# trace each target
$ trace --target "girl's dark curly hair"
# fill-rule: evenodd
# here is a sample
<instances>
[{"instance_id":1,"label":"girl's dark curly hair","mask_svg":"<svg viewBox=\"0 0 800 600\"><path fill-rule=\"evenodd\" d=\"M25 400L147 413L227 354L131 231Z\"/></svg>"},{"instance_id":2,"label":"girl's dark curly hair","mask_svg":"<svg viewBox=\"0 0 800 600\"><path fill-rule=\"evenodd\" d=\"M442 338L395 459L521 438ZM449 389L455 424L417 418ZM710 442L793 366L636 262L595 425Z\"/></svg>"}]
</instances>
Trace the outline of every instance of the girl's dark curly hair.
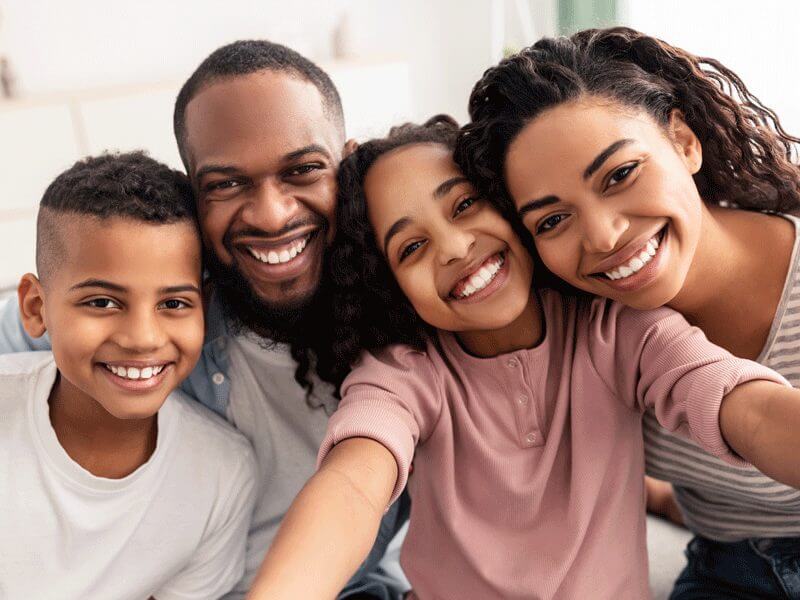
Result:
<instances>
[{"instance_id":1,"label":"girl's dark curly hair","mask_svg":"<svg viewBox=\"0 0 800 600\"><path fill-rule=\"evenodd\" d=\"M543 39L486 71L471 93L468 107L472 122L461 131L455 154L456 162L483 194L511 203L503 181L504 163L509 145L528 122L547 109L589 94L613 100L627 106L645 110L665 128L673 109L678 109L703 146L703 165L694 178L700 194L707 203L727 205L742 209L775 212L796 212L800 206L800 174L795 163L797 139L784 131L776 114L762 104L735 73L714 59L699 57L627 27L585 30L567 38Z\"/></svg>"},{"instance_id":2,"label":"girl's dark curly hair","mask_svg":"<svg viewBox=\"0 0 800 600\"><path fill-rule=\"evenodd\" d=\"M459 126L450 116L437 115L421 125L408 123L391 129L387 137L372 140L360 145L355 152L343 160L339 168L336 217L337 229L334 241L326 253L321 285L313 306L308 312L316 322L312 325L315 334L304 341L304 347L292 347L296 356L311 354L317 374L323 379L339 386L362 351L379 349L399 342L422 350L434 330L420 318L400 288L378 244L368 217L364 183L367 172L380 156L406 145L425 143L440 144L453 149Z\"/></svg>"}]
</instances>

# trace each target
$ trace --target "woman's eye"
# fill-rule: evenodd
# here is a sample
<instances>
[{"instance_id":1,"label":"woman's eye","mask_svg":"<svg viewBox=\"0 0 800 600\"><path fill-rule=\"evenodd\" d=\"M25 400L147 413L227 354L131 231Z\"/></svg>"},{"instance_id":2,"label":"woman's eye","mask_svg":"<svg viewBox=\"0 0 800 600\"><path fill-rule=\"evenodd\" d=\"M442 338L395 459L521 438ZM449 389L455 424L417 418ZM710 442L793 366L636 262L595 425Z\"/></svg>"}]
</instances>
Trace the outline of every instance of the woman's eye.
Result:
<instances>
[{"instance_id":1,"label":"woman's eye","mask_svg":"<svg viewBox=\"0 0 800 600\"><path fill-rule=\"evenodd\" d=\"M454 216L458 215L466 210L475 203L477 199L473 197L468 197L463 200L457 204L454 212Z\"/></svg>"},{"instance_id":2,"label":"woman's eye","mask_svg":"<svg viewBox=\"0 0 800 600\"><path fill-rule=\"evenodd\" d=\"M608 183L608 187L613 187L611 186L617 185L623 181L635 170L639 163L634 163L622 167L613 172L609 178Z\"/></svg>"},{"instance_id":3,"label":"woman's eye","mask_svg":"<svg viewBox=\"0 0 800 600\"><path fill-rule=\"evenodd\" d=\"M537 227L537 233L543 233L550 230L554 228L562 221L568 216L564 214L556 214L548 217L543 220Z\"/></svg>"},{"instance_id":4,"label":"woman's eye","mask_svg":"<svg viewBox=\"0 0 800 600\"><path fill-rule=\"evenodd\" d=\"M410 244L403 248L400 255L400 260L401 262L410 255L423 245L424 241L417 241Z\"/></svg>"},{"instance_id":5,"label":"woman's eye","mask_svg":"<svg viewBox=\"0 0 800 600\"><path fill-rule=\"evenodd\" d=\"M188 303L182 300L176 299L170 299L161 303L162 307L169 310L178 310L188 308L191 306Z\"/></svg>"},{"instance_id":6,"label":"woman's eye","mask_svg":"<svg viewBox=\"0 0 800 600\"><path fill-rule=\"evenodd\" d=\"M109 298L95 298L88 301L84 304L93 308L104 309L112 309L121 308L120 304L113 300Z\"/></svg>"}]
</instances>

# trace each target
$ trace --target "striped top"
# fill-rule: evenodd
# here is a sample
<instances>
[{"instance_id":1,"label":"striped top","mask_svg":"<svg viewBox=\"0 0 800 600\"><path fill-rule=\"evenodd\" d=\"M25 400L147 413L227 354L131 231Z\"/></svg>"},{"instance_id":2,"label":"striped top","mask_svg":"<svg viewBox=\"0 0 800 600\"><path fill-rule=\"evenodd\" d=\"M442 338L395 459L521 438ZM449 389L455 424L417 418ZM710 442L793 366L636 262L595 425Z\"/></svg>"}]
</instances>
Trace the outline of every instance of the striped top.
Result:
<instances>
[{"instance_id":1,"label":"striped top","mask_svg":"<svg viewBox=\"0 0 800 600\"><path fill-rule=\"evenodd\" d=\"M762 474L753 467L743 468L733 466L710 455L690 441L672 434L661 427L652 412L647 411L644 417L644 436L647 474L673 483L677 500L681 508L687 527L697 534L719 541L736 541L752 537L800 537L800 491L777 482ZM800 237L800 219L787 216L795 225L796 238L783 293L766 343L757 360L783 375L795 387L800 387L800 253L798 249Z\"/></svg>"}]
</instances>

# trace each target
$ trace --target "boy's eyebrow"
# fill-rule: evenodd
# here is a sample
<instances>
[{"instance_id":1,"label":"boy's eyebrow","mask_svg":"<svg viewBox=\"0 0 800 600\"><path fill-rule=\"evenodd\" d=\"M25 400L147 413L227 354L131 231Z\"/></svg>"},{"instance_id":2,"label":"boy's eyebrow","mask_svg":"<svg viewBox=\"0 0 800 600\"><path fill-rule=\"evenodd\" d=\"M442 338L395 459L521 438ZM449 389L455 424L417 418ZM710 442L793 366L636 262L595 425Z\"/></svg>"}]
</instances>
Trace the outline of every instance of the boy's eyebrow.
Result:
<instances>
[{"instance_id":1,"label":"boy's eyebrow","mask_svg":"<svg viewBox=\"0 0 800 600\"><path fill-rule=\"evenodd\" d=\"M201 290L196 286L192 284L184 284L182 285L172 286L159 289L159 294L172 294L186 292L193 292L202 295Z\"/></svg>"},{"instance_id":2,"label":"boy's eyebrow","mask_svg":"<svg viewBox=\"0 0 800 600\"><path fill-rule=\"evenodd\" d=\"M518 209L518 214L521 219L525 214L543 207L559 202L560 200L557 196L550 195L528 202Z\"/></svg>"},{"instance_id":3,"label":"boy's eyebrow","mask_svg":"<svg viewBox=\"0 0 800 600\"><path fill-rule=\"evenodd\" d=\"M433 194L435 199L440 199L446 195L452 188L461 183L469 182L467 178L463 176L456 176L441 183L435 190Z\"/></svg>"},{"instance_id":4,"label":"boy's eyebrow","mask_svg":"<svg viewBox=\"0 0 800 600\"><path fill-rule=\"evenodd\" d=\"M388 256L388 245L392 237L393 237L405 228L411 224L412 220L407 217L403 217L395 222L387 231L385 235L383 244L384 254Z\"/></svg>"},{"instance_id":5,"label":"boy's eyebrow","mask_svg":"<svg viewBox=\"0 0 800 600\"><path fill-rule=\"evenodd\" d=\"M69 291L92 287L97 287L107 289L111 291L122 292L128 291L125 287L105 280L90 278L72 286Z\"/></svg>"},{"instance_id":6,"label":"boy's eyebrow","mask_svg":"<svg viewBox=\"0 0 800 600\"><path fill-rule=\"evenodd\" d=\"M633 139L625 138L626 139L621 139L611 144L604 150L598 154L592 162L588 165L583 174L583 179L585 180L592 176L603 164L610 156L623 147L633 142Z\"/></svg>"}]
</instances>

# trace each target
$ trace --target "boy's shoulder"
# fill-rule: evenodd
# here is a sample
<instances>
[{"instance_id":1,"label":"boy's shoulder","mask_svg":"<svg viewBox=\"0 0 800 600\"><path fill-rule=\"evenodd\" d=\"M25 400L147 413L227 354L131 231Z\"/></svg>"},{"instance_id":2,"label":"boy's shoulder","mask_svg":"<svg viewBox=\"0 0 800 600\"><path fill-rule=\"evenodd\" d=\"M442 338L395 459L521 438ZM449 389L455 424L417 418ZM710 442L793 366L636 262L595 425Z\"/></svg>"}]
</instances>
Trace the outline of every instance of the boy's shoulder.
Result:
<instances>
[{"instance_id":1,"label":"boy's shoulder","mask_svg":"<svg viewBox=\"0 0 800 600\"><path fill-rule=\"evenodd\" d=\"M170 394L161 410L169 410L173 412L173 418L180 423L181 435L180 445L189 450L220 461L228 462L236 458L254 464L254 455L250 442L228 422L177 388Z\"/></svg>"},{"instance_id":2,"label":"boy's shoulder","mask_svg":"<svg viewBox=\"0 0 800 600\"><path fill-rule=\"evenodd\" d=\"M0 377L7 378L28 378L38 374L54 363L52 352L46 351L38 351L36 352L24 352L5 354L0 354Z\"/></svg>"}]
</instances>

